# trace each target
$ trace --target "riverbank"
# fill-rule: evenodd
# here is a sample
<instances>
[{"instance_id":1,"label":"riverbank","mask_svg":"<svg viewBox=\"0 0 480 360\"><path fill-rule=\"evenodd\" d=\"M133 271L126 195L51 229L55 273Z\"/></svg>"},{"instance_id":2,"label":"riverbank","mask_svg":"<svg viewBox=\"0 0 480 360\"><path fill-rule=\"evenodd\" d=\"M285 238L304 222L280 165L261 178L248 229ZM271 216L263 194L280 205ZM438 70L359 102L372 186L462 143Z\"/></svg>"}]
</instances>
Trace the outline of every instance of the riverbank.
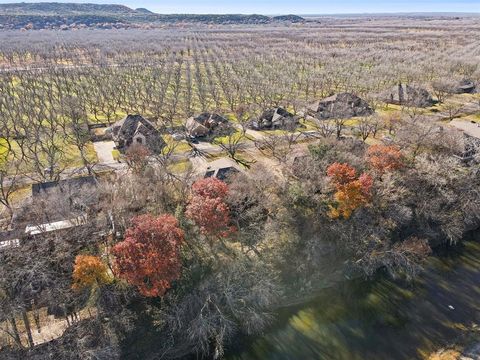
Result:
<instances>
[{"instance_id":1,"label":"riverbank","mask_svg":"<svg viewBox=\"0 0 480 360\"><path fill-rule=\"evenodd\" d=\"M429 356L427 360L473 360L480 359L480 330L479 325L475 324L463 334L461 336L455 343L447 347L440 350Z\"/></svg>"},{"instance_id":2,"label":"riverbank","mask_svg":"<svg viewBox=\"0 0 480 360\"><path fill-rule=\"evenodd\" d=\"M260 337L247 339L229 353L228 359L298 359L365 360L385 360L426 359L439 349L451 350L450 344L454 343L469 329L480 322L480 287L480 242L467 241L457 247L453 247L428 259L425 270L415 281L409 282L393 280L383 275L369 281L355 279L324 290L314 299L304 304L280 309L277 314L278 321Z\"/></svg>"}]
</instances>

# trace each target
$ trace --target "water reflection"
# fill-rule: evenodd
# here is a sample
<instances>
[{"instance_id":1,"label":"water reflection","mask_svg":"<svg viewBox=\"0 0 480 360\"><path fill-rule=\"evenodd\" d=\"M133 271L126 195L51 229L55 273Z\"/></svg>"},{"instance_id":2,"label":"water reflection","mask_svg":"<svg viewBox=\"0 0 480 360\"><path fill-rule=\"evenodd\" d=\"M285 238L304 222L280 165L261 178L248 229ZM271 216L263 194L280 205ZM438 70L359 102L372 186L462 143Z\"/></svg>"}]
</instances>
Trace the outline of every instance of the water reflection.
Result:
<instances>
[{"instance_id":1,"label":"water reflection","mask_svg":"<svg viewBox=\"0 0 480 360\"><path fill-rule=\"evenodd\" d=\"M284 309L279 313L279 323L262 337L248 341L241 352L231 355L228 359L326 359L330 360L383 359L412 359L419 358L453 341L467 327L480 321L480 244L468 241L462 249L453 254L430 259L425 271L415 283L400 283L384 278L373 281L352 281L335 288L326 290L315 300L299 308Z\"/></svg>"}]
</instances>

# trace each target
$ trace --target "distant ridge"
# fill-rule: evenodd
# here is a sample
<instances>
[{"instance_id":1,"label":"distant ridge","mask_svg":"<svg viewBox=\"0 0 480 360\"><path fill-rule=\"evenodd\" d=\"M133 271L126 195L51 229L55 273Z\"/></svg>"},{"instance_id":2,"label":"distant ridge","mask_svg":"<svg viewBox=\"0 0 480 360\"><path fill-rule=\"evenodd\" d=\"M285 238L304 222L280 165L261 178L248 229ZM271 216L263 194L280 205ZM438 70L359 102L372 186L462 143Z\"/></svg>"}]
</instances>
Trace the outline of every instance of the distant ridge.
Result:
<instances>
[{"instance_id":1,"label":"distant ridge","mask_svg":"<svg viewBox=\"0 0 480 360\"><path fill-rule=\"evenodd\" d=\"M154 14L153 12L145 8L138 8L134 10L138 13L150 14Z\"/></svg>"},{"instance_id":2,"label":"distant ridge","mask_svg":"<svg viewBox=\"0 0 480 360\"><path fill-rule=\"evenodd\" d=\"M423 17L455 17L462 16L460 17L480 16L480 12L379 12L377 13L339 13L317 14L301 14L300 16L303 18L311 18L334 17L343 18L348 17L352 17L356 18L361 17L416 17L414 18Z\"/></svg>"},{"instance_id":3,"label":"distant ridge","mask_svg":"<svg viewBox=\"0 0 480 360\"><path fill-rule=\"evenodd\" d=\"M301 22L305 19L297 15L288 14L290 15L285 15L275 16L274 15L273 20L278 21L284 21L297 22Z\"/></svg>"},{"instance_id":4,"label":"distant ridge","mask_svg":"<svg viewBox=\"0 0 480 360\"><path fill-rule=\"evenodd\" d=\"M163 24L188 23L219 24L265 24L275 22L286 22L295 23L304 21L303 18L295 15L269 16L255 14L251 15L231 14L156 14L145 8L132 9L124 5L106 4L76 3L47 2L45 3L18 3L0 4L0 29L61 29L66 30L80 28L110 28L153 27Z\"/></svg>"},{"instance_id":5,"label":"distant ridge","mask_svg":"<svg viewBox=\"0 0 480 360\"><path fill-rule=\"evenodd\" d=\"M0 14L9 15L58 15L63 16L68 15L93 14L104 13L122 15L127 15L136 13L136 11L124 5L104 4L78 3L43 2L41 3L14 3L0 4Z\"/></svg>"}]
</instances>

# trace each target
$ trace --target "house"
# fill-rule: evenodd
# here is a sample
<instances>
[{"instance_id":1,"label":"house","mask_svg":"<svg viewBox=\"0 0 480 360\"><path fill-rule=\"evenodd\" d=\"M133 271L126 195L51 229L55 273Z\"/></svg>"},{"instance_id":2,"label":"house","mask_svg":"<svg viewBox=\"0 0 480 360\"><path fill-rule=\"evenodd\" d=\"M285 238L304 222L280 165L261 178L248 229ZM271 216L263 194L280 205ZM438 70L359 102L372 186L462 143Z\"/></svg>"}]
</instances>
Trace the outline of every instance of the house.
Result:
<instances>
[{"instance_id":1,"label":"house","mask_svg":"<svg viewBox=\"0 0 480 360\"><path fill-rule=\"evenodd\" d=\"M133 145L136 144L144 146L155 154L160 153L166 144L159 132L150 121L139 115L128 115L128 116L112 125L107 132L111 132L113 141L115 142L117 149L124 154L128 148Z\"/></svg>"},{"instance_id":2,"label":"house","mask_svg":"<svg viewBox=\"0 0 480 360\"><path fill-rule=\"evenodd\" d=\"M374 111L365 100L351 93L344 92L342 93L336 94L318 101L310 105L307 110L309 114L318 119L345 118L350 118L360 116L367 116L372 115Z\"/></svg>"},{"instance_id":3,"label":"house","mask_svg":"<svg viewBox=\"0 0 480 360\"><path fill-rule=\"evenodd\" d=\"M450 121L450 125L461 131L463 134L463 142L460 154L458 157L459 158L466 161L473 159L480 154L480 124L472 121L456 120Z\"/></svg>"},{"instance_id":4,"label":"house","mask_svg":"<svg viewBox=\"0 0 480 360\"><path fill-rule=\"evenodd\" d=\"M231 160L227 158L222 158L209 163L208 163L206 167L202 169L204 174L204 178L215 177L223 181L227 180L229 176L233 175L242 171L238 164Z\"/></svg>"},{"instance_id":5,"label":"house","mask_svg":"<svg viewBox=\"0 0 480 360\"><path fill-rule=\"evenodd\" d=\"M44 211L47 213L50 220L58 216L62 217L64 215L53 215L68 212L74 210L81 211L98 203L97 182L95 176L83 176L56 181L32 184L32 205L42 204Z\"/></svg>"},{"instance_id":6,"label":"house","mask_svg":"<svg viewBox=\"0 0 480 360\"><path fill-rule=\"evenodd\" d=\"M263 113L258 119L251 121L248 125L252 130L288 129L292 130L296 128L298 124L298 119L294 117L295 116L280 106L276 108L270 109L263 112Z\"/></svg>"},{"instance_id":7,"label":"house","mask_svg":"<svg viewBox=\"0 0 480 360\"><path fill-rule=\"evenodd\" d=\"M410 85L403 85L399 82L398 86L388 92L385 101L390 104L403 105L415 107L428 107L433 105L434 103L433 99L430 93L425 89L418 86Z\"/></svg>"},{"instance_id":8,"label":"house","mask_svg":"<svg viewBox=\"0 0 480 360\"><path fill-rule=\"evenodd\" d=\"M54 192L70 193L72 189L77 192L94 188L97 186L97 181L94 176L85 176L81 177L77 177L56 181L32 184L32 197L35 198L46 195L48 195Z\"/></svg>"},{"instance_id":9,"label":"house","mask_svg":"<svg viewBox=\"0 0 480 360\"><path fill-rule=\"evenodd\" d=\"M471 94L476 92L476 84L471 80L467 79L463 79L456 84L454 88L454 93L460 94L467 93Z\"/></svg>"},{"instance_id":10,"label":"house","mask_svg":"<svg viewBox=\"0 0 480 360\"><path fill-rule=\"evenodd\" d=\"M98 203L97 182L93 176L85 176L57 181L34 184L32 186L32 201L30 206L17 216L13 230L0 232L0 250L19 247L26 241L33 239L50 235L59 236L66 231L86 225L89 211Z\"/></svg>"},{"instance_id":11,"label":"house","mask_svg":"<svg viewBox=\"0 0 480 360\"><path fill-rule=\"evenodd\" d=\"M92 176L84 176L57 181L35 184L32 185L32 201L29 210L23 214L18 214L18 222L23 224L36 227L40 224L44 224L45 230L51 229L62 228L65 224L66 219L70 219L80 216L84 216L97 206L99 199L99 193L97 189L97 180Z\"/></svg>"},{"instance_id":12,"label":"house","mask_svg":"<svg viewBox=\"0 0 480 360\"><path fill-rule=\"evenodd\" d=\"M85 214L71 219L55 221L47 223L34 225L27 225L24 230L18 228L10 231L0 232L0 251L20 247L25 240L34 239L38 236L42 237L52 233L55 233L79 227L87 224L87 215Z\"/></svg>"},{"instance_id":13,"label":"house","mask_svg":"<svg viewBox=\"0 0 480 360\"><path fill-rule=\"evenodd\" d=\"M187 133L190 137L203 137L207 136L211 134L215 131L223 130L221 129L229 128L228 120L221 116L217 114L213 113L203 113L195 117L190 117L186 122L185 126Z\"/></svg>"}]
</instances>

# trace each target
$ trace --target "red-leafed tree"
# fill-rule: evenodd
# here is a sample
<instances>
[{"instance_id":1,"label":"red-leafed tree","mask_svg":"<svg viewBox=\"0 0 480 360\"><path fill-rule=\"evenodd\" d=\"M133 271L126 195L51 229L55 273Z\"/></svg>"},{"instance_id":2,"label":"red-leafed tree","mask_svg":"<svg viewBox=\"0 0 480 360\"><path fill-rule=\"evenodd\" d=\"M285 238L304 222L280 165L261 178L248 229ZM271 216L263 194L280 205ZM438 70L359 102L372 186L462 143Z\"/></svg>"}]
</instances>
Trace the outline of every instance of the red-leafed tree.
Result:
<instances>
[{"instance_id":1,"label":"red-leafed tree","mask_svg":"<svg viewBox=\"0 0 480 360\"><path fill-rule=\"evenodd\" d=\"M142 295L149 297L163 296L171 286L172 281L179 279L181 272L181 259L180 252L184 237L183 230L179 228L178 222L172 215L163 215L156 217L147 214L136 217L132 220L132 225L126 232L125 240L115 245L112 252L115 257L115 271L117 276L125 280L130 284L136 286Z\"/></svg>"},{"instance_id":2,"label":"red-leafed tree","mask_svg":"<svg viewBox=\"0 0 480 360\"><path fill-rule=\"evenodd\" d=\"M196 181L192 186L192 193L186 212L187 217L192 220L199 226L200 230L204 235L223 238L228 237L231 233L235 231L235 227L230 226L231 221L229 208L225 202L225 198L228 192L228 185L216 178L207 178Z\"/></svg>"},{"instance_id":3,"label":"red-leafed tree","mask_svg":"<svg viewBox=\"0 0 480 360\"><path fill-rule=\"evenodd\" d=\"M206 178L198 180L192 185L192 195L201 197L206 198L220 198L223 200L227 195L228 191L228 187L226 183L214 177L209 177L211 178Z\"/></svg>"},{"instance_id":4,"label":"red-leafed tree","mask_svg":"<svg viewBox=\"0 0 480 360\"><path fill-rule=\"evenodd\" d=\"M375 145L371 145L367 151L367 160L370 166L381 174L390 171L398 170L404 166L403 160L403 156L399 149L395 146Z\"/></svg>"},{"instance_id":5,"label":"red-leafed tree","mask_svg":"<svg viewBox=\"0 0 480 360\"><path fill-rule=\"evenodd\" d=\"M331 179L331 180L335 186L348 184L356 179L356 170L348 164L334 163L327 168L327 174Z\"/></svg>"},{"instance_id":6,"label":"red-leafed tree","mask_svg":"<svg viewBox=\"0 0 480 360\"><path fill-rule=\"evenodd\" d=\"M371 176L365 173L364 173L357 178L355 169L347 164L334 163L327 168L327 173L336 189L334 196L335 204L330 206L329 216L332 218L338 218L342 217L346 219L350 217L354 210L361 206L365 205L370 201L371 195L371 191L373 184L373 180Z\"/></svg>"},{"instance_id":7,"label":"red-leafed tree","mask_svg":"<svg viewBox=\"0 0 480 360\"><path fill-rule=\"evenodd\" d=\"M370 197L373 184L373 179L369 174L363 173L358 179L359 185L360 183L360 188L364 197L368 199Z\"/></svg>"}]
</instances>

